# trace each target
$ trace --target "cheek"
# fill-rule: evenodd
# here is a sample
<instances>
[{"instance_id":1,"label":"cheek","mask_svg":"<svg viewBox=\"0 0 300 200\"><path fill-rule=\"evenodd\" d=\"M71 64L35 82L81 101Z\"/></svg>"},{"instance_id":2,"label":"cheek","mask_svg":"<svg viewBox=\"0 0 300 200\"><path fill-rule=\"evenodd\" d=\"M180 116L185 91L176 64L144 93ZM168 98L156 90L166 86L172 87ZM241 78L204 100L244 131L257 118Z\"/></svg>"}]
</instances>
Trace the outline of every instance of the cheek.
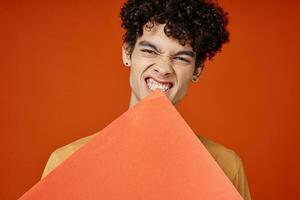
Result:
<instances>
[{"instance_id":1,"label":"cheek","mask_svg":"<svg viewBox=\"0 0 300 200\"><path fill-rule=\"evenodd\" d=\"M133 79L132 72L130 72L129 81L130 86L132 89L134 84L132 83L134 82Z\"/></svg>"},{"instance_id":2,"label":"cheek","mask_svg":"<svg viewBox=\"0 0 300 200\"><path fill-rule=\"evenodd\" d=\"M129 82L131 87L132 88L136 87L137 84L136 84L138 80L139 75L138 74L138 73L134 67L131 67Z\"/></svg>"},{"instance_id":3,"label":"cheek","mask_svg":"<svg viewBox=\"0 0 300 200\"><path fill-rule=\"evenodd\" d=\"M192 70L188 69L180 69L182 68L176 70L176 71L178 83L180 88L184 88L187 87L192 77L192 72L193 74Z\"/></svg>"},{"instance_id":4,"label":"cheek","mask_svg":"<svg viewBox=\"0 0 300 200\"><path fill-rule=\"evenodd\" d=\"M133 60L131 67L131 76L130 74L132 81L137 81L142 80L143 74L144 76L144 72L147 71L149 64L148 62L142 59L136 58L137 59Z\"/></svg>"},{"instance_id":5,"label":"cheek","mask_svg":"<svg viewBox=\"0 0 300 200\"><path fill-rule=\"evenodd\" d=\"M130 70L130 78L129 80L131 88L135 88L138 87L139 83L142 79L144 68L142 64L143 63L137 62L132 62L132 64Z\"/></svg>"}]
</instances>

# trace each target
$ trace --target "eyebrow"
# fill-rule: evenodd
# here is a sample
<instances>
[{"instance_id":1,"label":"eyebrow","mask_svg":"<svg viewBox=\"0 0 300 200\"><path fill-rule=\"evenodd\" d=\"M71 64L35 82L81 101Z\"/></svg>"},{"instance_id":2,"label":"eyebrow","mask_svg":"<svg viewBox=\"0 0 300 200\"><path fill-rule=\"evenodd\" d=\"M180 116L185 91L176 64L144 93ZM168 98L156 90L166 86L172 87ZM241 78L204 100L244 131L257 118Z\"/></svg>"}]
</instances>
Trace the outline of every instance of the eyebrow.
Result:
<instances>
[{"instance_id":1,"label":"eyebrow","mask_svg":"<svg viewBox=\"0 0 300 200\"><path fill-rule=\"evenodd\" d=\"M185 55L189 56L193 58L197 57L196 56L195 52L191 51L180 51L176 53L175 56L181 55Z\"/></svg>"},{"instance_id":2,"label":"eyebrow","mask_svg":"<svg viewBox=\"0 0 300 200\"><path fill-rule=\"evenodd\" d=\"M147 41L144 40L140 42L139 43L138 45L140 46L149 47L155 50L156 51L161 52L155 45ZM174 56L185 55L189 56L193 58L197 57L196 56L195 52L186 50L181 51L177 52Z\"/></svg>"},{"instance_id":3,"label":"eyebrow","mask_svg":"<svg viewBox=\"0 0 300 200\"><path fill-rule=\"evenodd\" d=\"M149 47L155 50L156 51L160 52L158 48L153 44L147 41L141 41L140 43L139 41L139 46Z\"/></svg>"}]
</instances>

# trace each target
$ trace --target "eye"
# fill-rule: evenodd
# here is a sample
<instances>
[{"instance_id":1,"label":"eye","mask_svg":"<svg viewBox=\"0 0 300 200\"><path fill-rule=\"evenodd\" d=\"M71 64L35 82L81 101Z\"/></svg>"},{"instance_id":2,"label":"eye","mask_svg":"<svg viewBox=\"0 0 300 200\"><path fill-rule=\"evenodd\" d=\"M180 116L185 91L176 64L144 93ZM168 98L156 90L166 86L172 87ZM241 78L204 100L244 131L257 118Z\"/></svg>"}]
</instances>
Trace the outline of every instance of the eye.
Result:
<instances>
[{"instance_id":1,"label":"eye","mask_svg":"<svg viewBox=\"0 0 300 200\"><path fill-rule=\"evenodd\" d=\"M191 62L187 59L182 57L175 57L174 59L182 62L189 63Z\"/></svg>"},{"instance_id":2,"label":"eye","mask_svg":"<svg viewBox=\"0 0 300 200\"><path fill-rule=\"evenodd\" d=\"M141 51L145 53L150 54L156 55L157 53L155 51L148 49L141 49Z\"/></svg>"}]
</instances>

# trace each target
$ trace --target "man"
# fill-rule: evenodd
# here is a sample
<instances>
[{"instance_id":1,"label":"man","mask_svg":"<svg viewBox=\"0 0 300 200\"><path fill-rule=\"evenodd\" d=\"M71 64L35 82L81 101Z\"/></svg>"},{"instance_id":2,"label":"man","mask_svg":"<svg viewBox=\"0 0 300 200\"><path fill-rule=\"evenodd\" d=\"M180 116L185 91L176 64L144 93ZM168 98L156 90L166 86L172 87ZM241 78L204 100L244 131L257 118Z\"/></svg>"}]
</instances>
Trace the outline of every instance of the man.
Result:
<instances>
[{"instance_id":1,"label":"man","mask_svg":"<svg viewBox=\"0 0 300 200\"><path fill-rule=\"evenodd\" d=\"M205 60L214 56L228 40L229 34L226 28L228 21L226 12L216 4L209 1L199 0L129 0L124 5L121 10L122 27L126 30L124 37L124 44L122 48L123 59L124 65L130 67L130 75L129 79L131 90L131 95L129 107L131 107L137 103L151 92L157 89L162 90L172 103L176 106L184 97L191 82L197 82L200 74L203 69ZM233 151L228 149L201 136L198 136L201 141L245 200L251 199L246 178L241 160ZM78 149L94 137L95 134L90 136L80 139L53 152L50 157L42 177L44 177Z\"/></svg>"}]
</instances>

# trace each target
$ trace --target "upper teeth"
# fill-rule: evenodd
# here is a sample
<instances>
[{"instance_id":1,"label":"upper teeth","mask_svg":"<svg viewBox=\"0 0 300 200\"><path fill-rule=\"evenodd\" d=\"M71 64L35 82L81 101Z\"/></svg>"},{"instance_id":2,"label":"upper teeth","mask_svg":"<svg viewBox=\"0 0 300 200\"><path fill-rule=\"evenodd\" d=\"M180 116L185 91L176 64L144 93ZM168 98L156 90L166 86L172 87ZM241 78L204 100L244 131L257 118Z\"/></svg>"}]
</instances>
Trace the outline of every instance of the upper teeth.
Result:
<instances>
[{"instance_id":1,"label":"upper teeth","mask_svg":"<svg viewBox=\"0 0 300 200\"><path fill-rule=\"evenodd\" d=\"M157 89L161 89L161 90L165 91L169 89L171 85L169 84L163 84L156 81L151 78L149 78L149 81L148 79L147 84L150 89L151 90L153 91Z\"/></svg>"}]
</instances>

